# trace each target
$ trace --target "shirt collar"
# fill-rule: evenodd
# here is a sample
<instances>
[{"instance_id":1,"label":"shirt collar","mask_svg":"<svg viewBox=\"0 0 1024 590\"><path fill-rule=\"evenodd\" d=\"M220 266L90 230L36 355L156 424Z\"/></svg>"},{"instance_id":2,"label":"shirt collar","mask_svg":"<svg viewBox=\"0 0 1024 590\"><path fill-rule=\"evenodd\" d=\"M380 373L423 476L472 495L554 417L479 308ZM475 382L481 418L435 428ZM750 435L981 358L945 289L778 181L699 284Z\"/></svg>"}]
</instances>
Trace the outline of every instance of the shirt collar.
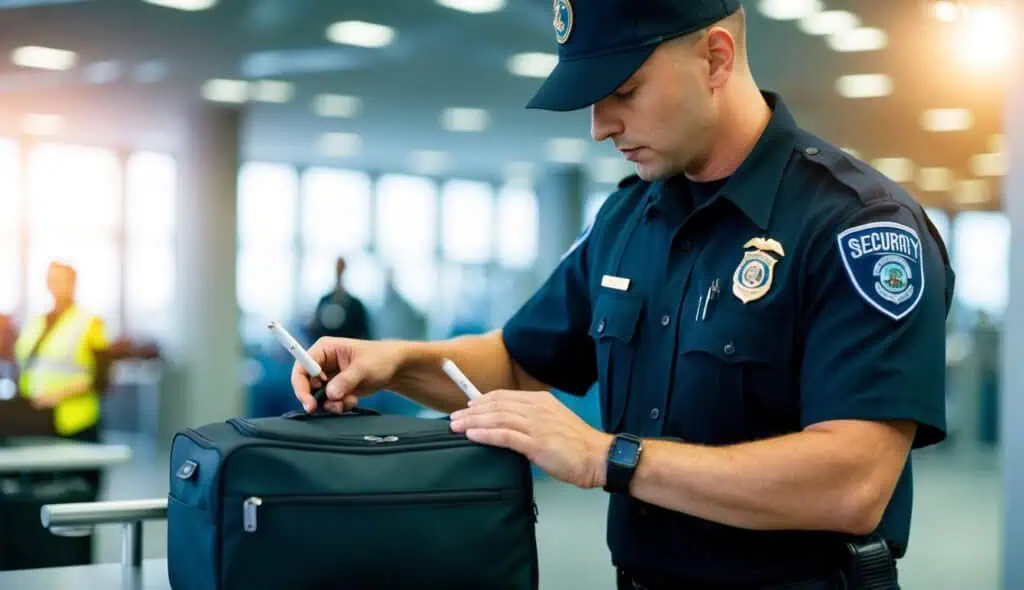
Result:
<instances>
[{"instance_id":1,"label":"shirt collar","mask_svg":"<svg viewBox=\"0 0 1024 590\"><path fill-rule=\"evenodd\" d=\"M762 94L772 111L772 115L767 126L750 154L713 199L725 198L731 201L754 223L761 229L767 229L774 203L783 175L796 143L797 123L779 95L763 90ZM676 184L677 180L655 183L656 189L649 192L649 207L664 211L668 204L662 200L666 192L671 193L671 187L666 185Z\"/></svg>"}]
</instances>

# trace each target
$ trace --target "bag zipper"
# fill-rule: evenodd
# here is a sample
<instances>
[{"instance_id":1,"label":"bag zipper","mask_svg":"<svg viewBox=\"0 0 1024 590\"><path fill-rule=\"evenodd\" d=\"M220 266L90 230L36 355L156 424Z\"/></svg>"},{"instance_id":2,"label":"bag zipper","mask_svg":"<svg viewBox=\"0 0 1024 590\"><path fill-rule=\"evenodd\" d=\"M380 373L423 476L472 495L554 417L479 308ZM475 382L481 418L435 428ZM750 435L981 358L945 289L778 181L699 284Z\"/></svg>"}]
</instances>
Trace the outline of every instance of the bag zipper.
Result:
<instances>
[{"instance_id":1,"label":"bag zipper","mask_svg":"<svg viewBox=\"0 0 1024 590\"><path fill-rule=\"evenodd\" d=\"M392 504L418 504L441 503L447 501L462 503L488 503L514 499L518 496L518 492L507 490L466 490L462 491L428 492L398 492L374 494L352 494L289 496L272 496L268 497L252 496L243 500L243 530L247 533L255 533L258 527L258 512L263 505L314 504L344 505L349 504L369 505Z\"/></svg>"},{"instance_id":2,"label":"bag zipper","mask_svg":"<svg viewBox=\"0 0 1024 590\"><path fill-rule=\"evenodd\" d=\"M297 434L290 434L286 435L266 430L243 418L232 418L226 422L232 426L242 435L289 442L297 442L331 446L346 446L362 448L399 444L401 446L432 443L449 443L457 445L473 444L463 435L450 432L416 433L400 435L393 434L373 435L338 435L326 437Z\"/></svg>"}]
</instances>

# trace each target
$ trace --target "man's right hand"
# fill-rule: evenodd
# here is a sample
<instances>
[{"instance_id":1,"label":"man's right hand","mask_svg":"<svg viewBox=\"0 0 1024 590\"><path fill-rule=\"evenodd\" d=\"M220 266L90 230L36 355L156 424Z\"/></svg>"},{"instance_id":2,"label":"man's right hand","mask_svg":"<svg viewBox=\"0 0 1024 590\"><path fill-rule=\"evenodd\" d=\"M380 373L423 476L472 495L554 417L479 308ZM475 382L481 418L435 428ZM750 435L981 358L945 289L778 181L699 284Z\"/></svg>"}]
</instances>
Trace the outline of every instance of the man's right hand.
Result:
<instances>
[{"instance_id":1,"label":"man's right hand","mask_svg":"<svg viewBox=\"0 0 1024 590\"><path fill-rule=\"evenodd\" d=\"M402 363L400 343L391 341L368 341L329 337L319 339L307 352L319 364L328 382L326 388L328 399L324 409L337 413L343 413L356 405L359 398L387 388ZM297 361L292 368L291 381L296 396L308 413L314 411L317 406L311 391L321 385L320 378L311 379L308 373Z\"/></svg>"}]
</instances>

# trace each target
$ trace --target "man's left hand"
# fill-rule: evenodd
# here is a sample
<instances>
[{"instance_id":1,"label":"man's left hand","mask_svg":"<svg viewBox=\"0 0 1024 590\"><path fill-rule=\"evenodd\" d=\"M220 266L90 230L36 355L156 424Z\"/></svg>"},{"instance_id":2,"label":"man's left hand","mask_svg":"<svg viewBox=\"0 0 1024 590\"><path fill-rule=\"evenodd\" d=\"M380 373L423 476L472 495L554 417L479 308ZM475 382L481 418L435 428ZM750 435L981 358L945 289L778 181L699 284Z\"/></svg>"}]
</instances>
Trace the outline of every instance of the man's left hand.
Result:
<instances>
[{"instance_id":1,"label":"man's left hand","mask_svg":"<svg viewBox=\"0 0 1024 590\"><path fill-rule=\"evenodd\" d=\"M612 437L589 426L547 391L533 392L498 390L472 401L467 409L456 411L451 416L451 427L454 432L464 433L473 442L511 449L523 455L545 472L557 479L585 489L603 486L605 481L605 464Z\"/></svg>"}]
</instances>

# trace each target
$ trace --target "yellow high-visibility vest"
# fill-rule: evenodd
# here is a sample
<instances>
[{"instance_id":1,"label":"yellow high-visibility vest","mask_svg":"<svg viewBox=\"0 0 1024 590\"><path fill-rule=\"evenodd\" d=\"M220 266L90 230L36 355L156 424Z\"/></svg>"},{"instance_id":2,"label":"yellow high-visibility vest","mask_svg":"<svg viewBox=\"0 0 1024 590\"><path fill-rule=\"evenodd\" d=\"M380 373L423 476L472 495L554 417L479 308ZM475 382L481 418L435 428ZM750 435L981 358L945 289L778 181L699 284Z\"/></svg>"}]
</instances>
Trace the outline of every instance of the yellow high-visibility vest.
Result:
<instances>
[{"instance_id":1,"label":"yellow high-visibility vest","mask_svg":"<svg viewBox=\"0 0 1024 590\"><path fill-rule=\"evenodd\" d=\"M76 434L96 424L100 416L100 402L98 393L91 390L96 363L89 332L95 318L73 305L61 315L30 365L25 366L29 355L41 336L45 327L45 314L33 318L21 332L15 346L15 355L21 370L19 385L21 395L30 398L66 388L88 385L90 389L87 393L64 400L54 408L55 431L60 435L67 436Z\"/></svg>"}]
</instances>

